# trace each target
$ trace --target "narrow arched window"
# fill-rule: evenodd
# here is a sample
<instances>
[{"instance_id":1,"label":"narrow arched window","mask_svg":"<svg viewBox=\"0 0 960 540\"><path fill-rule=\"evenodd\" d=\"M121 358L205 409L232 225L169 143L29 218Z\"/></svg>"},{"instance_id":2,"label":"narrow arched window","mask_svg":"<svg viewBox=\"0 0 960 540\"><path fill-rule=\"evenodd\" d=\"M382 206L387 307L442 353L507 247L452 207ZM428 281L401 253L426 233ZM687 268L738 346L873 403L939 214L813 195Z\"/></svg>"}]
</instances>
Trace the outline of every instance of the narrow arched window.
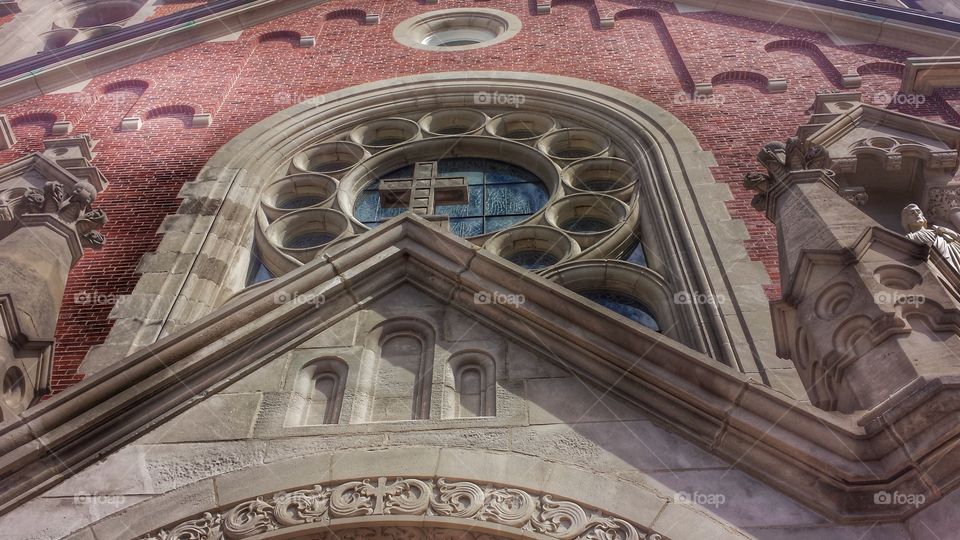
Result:
<instances>
[{"instance_id":1,"label":"narrow arched window","mask_svg":"<svg viewBox=\"0 0 960 540\"><path fill-rule=\"evenodd\" d=\"M448 418L466 418L490 416L496 416L496 396L495 363L486 353L472 352L459 354L451 358L446 376L444 408L444 416Z\"/></svg>"},{"instance_id":2,"label":"narrow arched window","mask_svg":"<svg viewBox=\"0 0 960 540\"><path fill-rule=\"evenodd\" d=\"M339 423L347 370L346 364L338 358L324 358L306 364L298 374L286 421L286 426L312 426Z\"/></svg>"}]
</instances>

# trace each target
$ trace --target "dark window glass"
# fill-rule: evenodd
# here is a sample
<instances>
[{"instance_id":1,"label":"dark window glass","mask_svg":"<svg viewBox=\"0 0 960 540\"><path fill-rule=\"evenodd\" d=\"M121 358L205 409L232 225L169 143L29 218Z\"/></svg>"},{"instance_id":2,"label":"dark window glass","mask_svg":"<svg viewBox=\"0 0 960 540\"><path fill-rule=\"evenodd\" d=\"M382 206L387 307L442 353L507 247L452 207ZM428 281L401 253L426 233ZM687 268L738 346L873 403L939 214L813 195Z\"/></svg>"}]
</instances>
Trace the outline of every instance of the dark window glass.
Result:
<instances>
[{"instance_id":1,"label":"dark window glass","mask_svg":"<svg viewBox=\"0 0 960 540\"><path fill-rule=\"evenodd\" d=\"M303 249L321 246L330 242L337 236L333 234L324 232L308 232L294 237L285 242L285 247L292 249Z\"/></svg>"},{"instance_id":2,"label":"dark window glass","mask_svg":"<svg viewBox=\"0 0 960 540\"><path fill-rule=\"evenodd\" d=\"M588 217L579 217L560 223L560 227L565 230L573 232L588 233L605 231L611 229L612 225L607 221L600 219Z\"/></svg>"},{"instance_id":3,"label":"dark window glass","mask_svg":"<svg viewBox=\"0 0 960 540\"><path fill-rule=\"evenodd\" d=\"M518 265L531 270L539 269L554 265L560 262L558 258L546 252L533 250L517 252L507 257L508 260Z\"/></svg>"},{"instance_id":4,"label":"dark window glass","mask_svg":"<svg viewBox=\"0 0 960 540\"><path fill-rule=\"evenodd\" d=\"M612 291L602 290L594 290L579 293L584 297L628 318L633 320L655 331L659 332L660 328L651 311L645 305L635 298L625 294Z\"/></svg>"}]
</instances>

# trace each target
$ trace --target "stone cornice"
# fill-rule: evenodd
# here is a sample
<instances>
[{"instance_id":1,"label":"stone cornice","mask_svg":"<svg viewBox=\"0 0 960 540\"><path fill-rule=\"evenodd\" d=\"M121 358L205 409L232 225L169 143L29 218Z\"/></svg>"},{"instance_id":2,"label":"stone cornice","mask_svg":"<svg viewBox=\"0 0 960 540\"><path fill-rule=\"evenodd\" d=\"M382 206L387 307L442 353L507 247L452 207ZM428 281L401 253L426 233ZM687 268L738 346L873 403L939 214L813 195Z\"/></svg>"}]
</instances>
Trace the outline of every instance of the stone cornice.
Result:
<instances>
[{"instance_id":1,"label":"stone cornice","mask_svg":"<svg viewBox=\"0 0 960 540\"><path fill-rule=\"evenodd\" d=\"M323 3L329 0L225 0L143 23L57 51L12 63L0 69L0 106L51 92L104 73L202 42L213 39ZM909 44L918 54L939 55L950 50L960 36L960 32L832 7L779 0L683 0L686 4L719 12L837 35L897 48Z\"/></svg>"},{"instance_id":2,"label":"stone cornice","mask_svg":"<svg viewBox=\"0 0 960 540\"><path fill-rule=\"evenodd\" d=\"M952 408L943 413L944 400L955 400L960 386L950 381L921 382L911 393L924 395L904 410L872 411L865 427L857 425L861 417L828 413L790 399L706 357L622 318L596 309L590 302L540 277L529 275L419 218L406 214L365 235L364 242L351 244L230 303L199 322L107 368L0 429L0 511L7 511L167 420L272 359L277 354L361 307L356 299L374 298L404 281L428 289L520 340L539 343L565 364L649 412L657 420L839 522L897 521L919 510L916 506L876 505L873 495L882 490L924 494L929 505L951 489L960 474L942 454L956 436ZM521 306L477 305L472 300L477 291L523 294L527 302ZM277 305L277 293L322 294L327 301L321 307L293 302Z\"/></svg>"}]
</instances>

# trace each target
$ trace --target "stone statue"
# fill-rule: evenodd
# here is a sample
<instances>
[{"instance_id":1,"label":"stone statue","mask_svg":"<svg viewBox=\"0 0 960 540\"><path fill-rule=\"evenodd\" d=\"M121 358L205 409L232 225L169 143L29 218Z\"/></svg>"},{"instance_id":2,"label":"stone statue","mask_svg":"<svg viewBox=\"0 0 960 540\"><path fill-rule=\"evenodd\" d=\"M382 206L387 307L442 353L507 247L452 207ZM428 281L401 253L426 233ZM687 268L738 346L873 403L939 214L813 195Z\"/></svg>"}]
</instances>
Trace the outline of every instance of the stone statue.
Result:
<instances>
[{"instance_id":1,"label":"stone statue","mask_svg":"<svg viewBox=\"0 0 960 540\"><path fill-rule=\"evenodd\" d=\"M926 244L940 253L955 272L960 273L960 234L950 229L942 227L929 225L921 209L915 204L910 204L901 211L901 223L908 238Z\"/></svg>"}]
</instances>

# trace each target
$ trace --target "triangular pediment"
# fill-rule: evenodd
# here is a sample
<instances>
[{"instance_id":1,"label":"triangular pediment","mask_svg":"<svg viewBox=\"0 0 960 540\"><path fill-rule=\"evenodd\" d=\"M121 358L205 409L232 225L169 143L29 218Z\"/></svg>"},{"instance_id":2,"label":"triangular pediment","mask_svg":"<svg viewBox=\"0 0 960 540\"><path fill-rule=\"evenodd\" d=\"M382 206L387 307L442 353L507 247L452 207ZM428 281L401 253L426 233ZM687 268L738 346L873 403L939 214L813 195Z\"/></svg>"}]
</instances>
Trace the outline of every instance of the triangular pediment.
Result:
<instances>
[{"instance_id":1,"label":"triangular pediment","mask_svg":"<svg viewBox=\"0 0 960 540\"><path fill-rule=\"evenodd\" d=\"M332 248L320 258L283 277L251 289L189 327L110 366L3 427L0 467L3 508L10 509L59 483L105 455L144 437L164 437L156 428L238 385L254 385L272 377L272 385L256 390L265 407L278 415L273 424L259 419L251 429L273 429L281 437L286 429L324 430L332 427L290 423L285 407L267 401L292 388L289 370L264 376L264 366L293 362L297 351L310 350L310 358L333 358L351 346L336 344L335 336L350 336L361 355L373 349L368 340L387 331L377 320L409 319L411 329L432 325L445 354L465 351L500 359L533 354L520 369L541 374L541 378L570 372L580 384L616 398L627 413L654 421L719 457L729 459L771 485L838 519L856 516L894 516L917 509L870 505L855 484L878 477L882 487L913 465L885 457L899 454L896 446L876 446L870 455L848 455L854 441L879 435L784 396L699 353L602 308L549 281L501 259L419 217L407 213L350 242ZM541 414L590 414L591 408L550 387L543 391L556 403ZM436 372L430 380L439 387L419 417L446 419L444 377ZM358 425L371 420L400 421L374 402L365 408L367 416L347 418L362 433L370 430ZM504 418L488 419L450 418L461 422L500 422L512 417L507 406ZM363 310L369 319L348 322ZM235 419L229 408L221 412L229 419ZM499 300L478 300L479 293ZM456 339L466 328L469 339ZM509 369L507 362L494 369Z\"/></svg>"}]
</instances>

